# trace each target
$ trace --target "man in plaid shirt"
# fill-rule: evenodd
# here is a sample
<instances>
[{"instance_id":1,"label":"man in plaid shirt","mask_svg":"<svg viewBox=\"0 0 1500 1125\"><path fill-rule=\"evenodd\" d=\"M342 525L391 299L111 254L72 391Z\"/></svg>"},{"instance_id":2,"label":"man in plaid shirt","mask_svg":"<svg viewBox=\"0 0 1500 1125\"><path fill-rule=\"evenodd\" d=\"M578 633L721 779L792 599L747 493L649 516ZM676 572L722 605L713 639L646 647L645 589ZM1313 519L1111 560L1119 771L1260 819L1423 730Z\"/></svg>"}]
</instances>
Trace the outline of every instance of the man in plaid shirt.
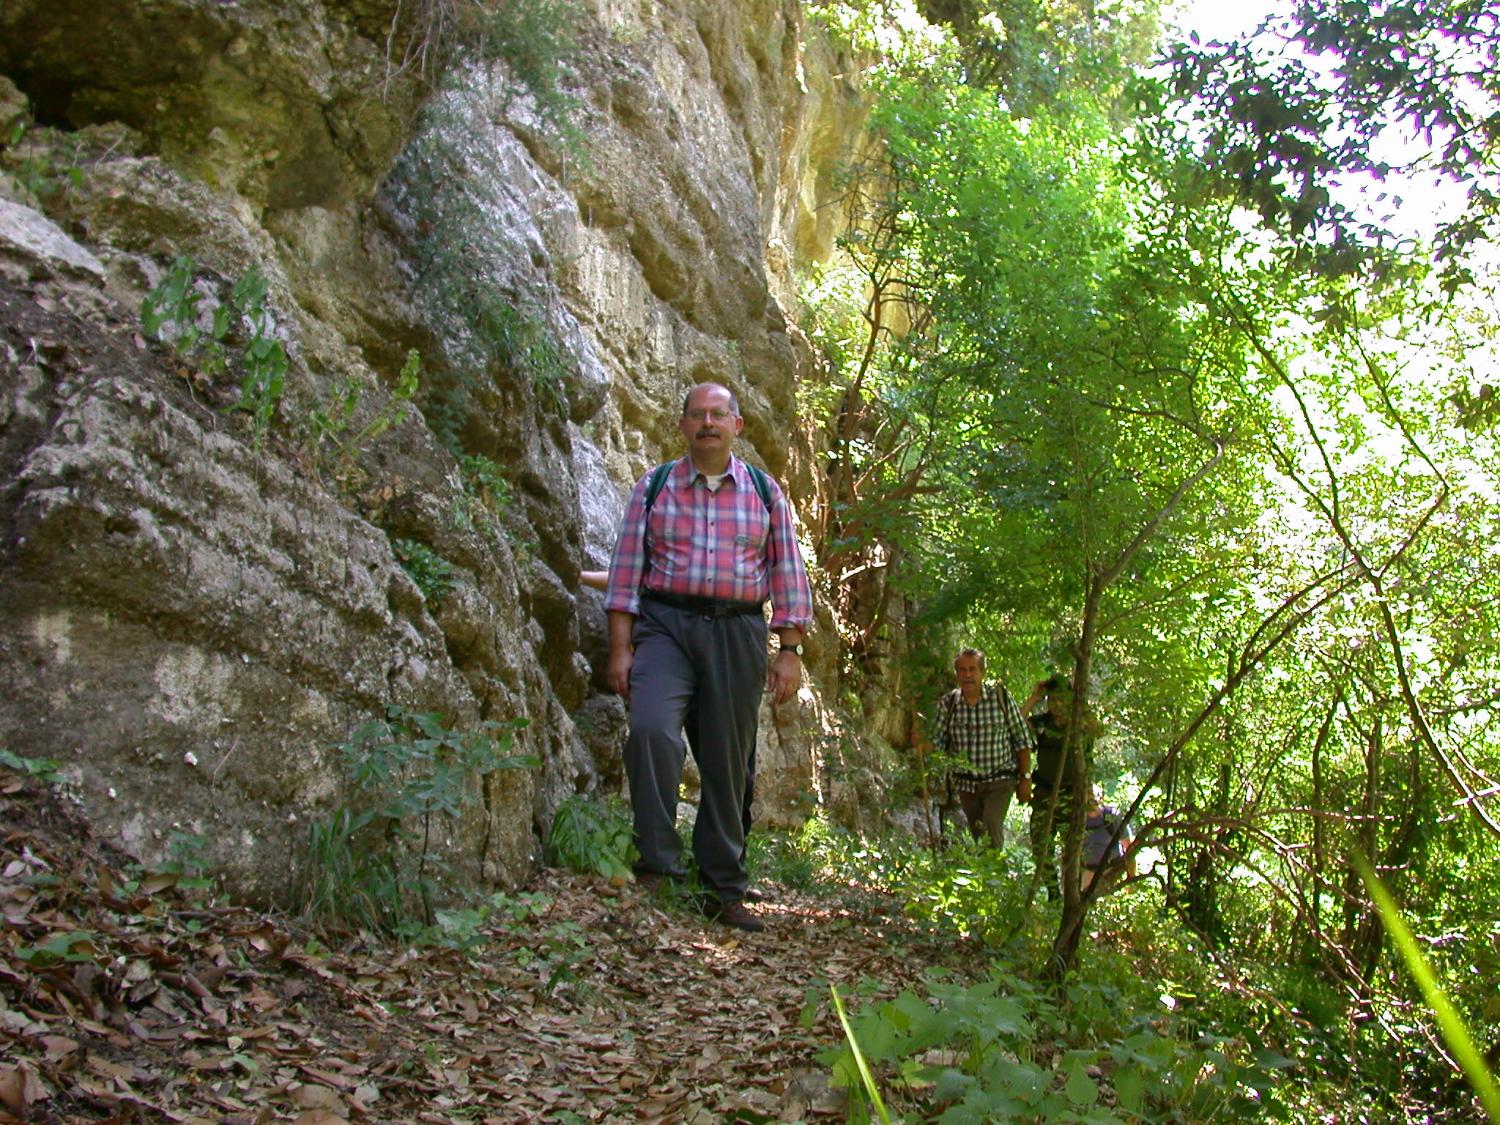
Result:
<instances>
[{"instance_id":1,"label":"man in plaid shirt","mask_svg":"<svg viewBox=\"0 0 1500 1125\"><path fill-rule=\"evenodd\" d=\"M684 876L676 810L685 749L692 748L703 789L692 839L708 915L739 930L761 930L764 924L743 904L746 893L744 797L756 740L760 699L768 689L778 705L793 696L802 680L802 639L812 620L812 596L785 496L769 477L764 501L749 468L730 452L745 423L730 390L709 382L688 392L679 424L690 454L673 465L658 495L647 505L652 471L638 481L628 503L610 567L605 600L611 644L605 682L626 699L631 713L624 760L632 801L639 878L647 884ZM780 647L768 664L767 641L774 630ZM768 599L773 604L769 625L762 608Z\"/></svg>"},{"instance_id":2,"label":"man in plaid shirt","mask_svg":"<svg viewBox=\"0 0 1500 1125\"><path fill-rule=\"evenodd\" d=\"M1030 800L1030 760L1034 736L1005 687L984 683L985 656L975 648L964 648L954 662L958 687L944 697L938 712L934 743L939 749L968 762L968 769L953 772L952 782L974 838L986 832L996 848L1003 846L1004 820L1012 800L1018 791L1023 802Z\"/></svg>"}]
</instances>

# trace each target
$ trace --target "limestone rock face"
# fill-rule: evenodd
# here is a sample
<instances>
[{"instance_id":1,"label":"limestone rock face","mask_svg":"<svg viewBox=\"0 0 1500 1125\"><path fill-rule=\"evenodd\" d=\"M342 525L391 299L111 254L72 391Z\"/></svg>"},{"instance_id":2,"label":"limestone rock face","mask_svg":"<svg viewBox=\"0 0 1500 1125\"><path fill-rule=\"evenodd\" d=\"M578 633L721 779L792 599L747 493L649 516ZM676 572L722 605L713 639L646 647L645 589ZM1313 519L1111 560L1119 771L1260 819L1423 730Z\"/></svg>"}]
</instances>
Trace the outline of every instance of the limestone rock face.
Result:
<instances>
[{"instance_id":1,"label":"limestone rock face","mask_svg":"<svg viewBox=\"0 0 1500 1125\"><path fill-rule=\"evenodd\" d=\"M224 4L208 0L174 0L165 3L87 2L80 0L12 0L1 20L5 74L28 95L38 122L72 128L119 122L145 134L150 149L214 188L233 191L256 205L273 209L332 208L358 200L382 173L400 142L412 92L409 84L387 84L384 45L343 6L301 0L272 4ZM378 4L388 24L396 4Z\"/></svg>"},{"instance_id":2,"label":"limestone rock face","mask_svg":"<svg viewBox=\"0 0 1500 1125\"><path fill-rule=\"evenodd\" d=\"M352 797L336 746L390 709L436 715L454 732L521 720L513 745L538 764L472 779L458 816L441 816L435 847L466 883L516 884L530 871L555 806L571 792L619 790L624 708L598 681L606 642L600 599L577 588L578 568L604 566L630 484L679 447L675 421L686 388L708 378L733 387L748 421L741 451L782 477L798 506L818 503L812 422L795 418L796 386L816 372L792 320L794 267L830 247L829 171L856 141L861 106L790 1L589 3L565 37L566 123L548 117L502 51L414 57L423 6L384 1L12 0L0 15L0 534L0 747L59 760L91 815L146 861L163 859L176 833L192 834L246 895L284 897L303 860L307 828ZM836 626L824 613L812 682L796 706L762 718L761 813L790 822L818 803L826 715L816 683L837 665ZM187 270L177 308L207 336L180 350L144 330L141 300ZM283 384L256 425L253 358L277 343L286 360ZM246 316L235 283L263 278L265 316ZM400 376L415 363L420 385L409 403ZM216 308L228 330L211 344Z\"/></svg>"}]
</instances>

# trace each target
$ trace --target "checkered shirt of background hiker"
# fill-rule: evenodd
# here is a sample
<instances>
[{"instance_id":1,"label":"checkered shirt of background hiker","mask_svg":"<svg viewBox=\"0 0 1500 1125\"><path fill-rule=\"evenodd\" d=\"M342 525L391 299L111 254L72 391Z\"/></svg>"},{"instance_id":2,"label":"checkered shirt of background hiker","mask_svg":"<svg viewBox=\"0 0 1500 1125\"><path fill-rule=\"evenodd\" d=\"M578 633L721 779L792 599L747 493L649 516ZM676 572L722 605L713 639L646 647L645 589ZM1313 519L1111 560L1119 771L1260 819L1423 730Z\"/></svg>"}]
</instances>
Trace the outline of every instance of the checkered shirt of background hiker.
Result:
<instances>
[{"instance_id":1,"label":"checkered shirt of background hiker","mask_svg":"<svg viewBox=\"0 0 1500 1125\"><path fill-rule=\"evenodd\" d=\"M983 785L1017 774L1017 747L1031 744L1032 736L1014 701L1004 689L992 684L985 684L980 699L973 707L961 703L957 690L949 694L939 713L935 744L968 761L968 769L954 773L954 782L958 792L977 792Z\"/></svg>"}]
</instances>

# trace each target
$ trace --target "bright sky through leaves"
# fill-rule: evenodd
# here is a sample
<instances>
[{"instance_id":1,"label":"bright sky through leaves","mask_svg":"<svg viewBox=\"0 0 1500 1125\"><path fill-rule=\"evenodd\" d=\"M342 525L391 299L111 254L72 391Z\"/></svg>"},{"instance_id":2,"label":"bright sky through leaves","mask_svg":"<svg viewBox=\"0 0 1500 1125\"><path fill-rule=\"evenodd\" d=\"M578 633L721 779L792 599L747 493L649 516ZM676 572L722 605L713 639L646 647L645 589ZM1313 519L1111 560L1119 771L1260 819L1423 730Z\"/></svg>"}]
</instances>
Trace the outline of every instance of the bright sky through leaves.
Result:
<instances>
[{"instance_id":1,"label":"bright sky through leaves","mask_svg":"<svg viewBox=\"0 0 1500 1125\"><path fill-rule=\"evenodd\" d=\"M1184 35L1195 30L1203 41L1226 40L1251 31L1268 15L1285 11L1285 4L1271 3L1264 0L1260 3L1238 3L1227 0L1186 0L1175 6L1176 15L1169 14L1166 18L1167 26L1179 28Z\"/></svg>"},{"instance_id":2,"label":"bright sky through leaves","mask_svg":"<svg viewBox=\"0 0 1500 1125\"><path fill-rule=\"evenodd\" d=\"M1330 186L1335 196L1389 228L1430 241L1440 222L1454 218L1464 205L1464 188L1434 175L1396 175L1381 184L1363 175L1350 182ZM1242 4L1228 0L1183 0L1170 7L1163 21L1169 30L1177 31L1185 38L1195 31L1201 42L1226 41L1254 32L1267 18L1290 14L1290 0L1251 0ZM1396 166L1414 161L1425 155L1424 145L1407 125L1393 123L1380 155Z\"/></svg>"}]
</instances>

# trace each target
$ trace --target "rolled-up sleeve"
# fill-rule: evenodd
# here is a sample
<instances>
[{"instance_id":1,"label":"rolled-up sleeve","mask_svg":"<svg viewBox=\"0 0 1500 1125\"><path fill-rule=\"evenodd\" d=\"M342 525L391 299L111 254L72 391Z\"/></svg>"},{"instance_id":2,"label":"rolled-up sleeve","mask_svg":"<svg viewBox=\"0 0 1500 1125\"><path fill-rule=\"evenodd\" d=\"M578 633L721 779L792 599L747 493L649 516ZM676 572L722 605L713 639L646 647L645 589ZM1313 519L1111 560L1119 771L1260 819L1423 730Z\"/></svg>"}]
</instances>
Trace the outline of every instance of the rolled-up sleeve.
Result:
<instances>
[{"instance_id":1,"label":"rolled-up sleeve","mask_svg":"<svg viewBox=\"0 0 1500 1125\"><path fill-rule=\"evenodd\" d=\"M645 523L647 516L645 495L651 473L646 473L636 484L629 499L616 542L610 566L604 606L607 611L618 611L635 615L639 613L641 584L646 570Z\"/></svg>"},{"instance_id":2,"label":"rolled-up sleeve","mask_svg":"<svg viewBox=\"0 0 1500 1125\"><path fill-rule=\"evenodd\" d=\"M767 550L772 610L770 625L772 629L795 627L806 633L810 631L813 619L812 593L801 552L795 533L788 501L778 485L770 515L770 527Z\"/></svg>"}]
</instances>

